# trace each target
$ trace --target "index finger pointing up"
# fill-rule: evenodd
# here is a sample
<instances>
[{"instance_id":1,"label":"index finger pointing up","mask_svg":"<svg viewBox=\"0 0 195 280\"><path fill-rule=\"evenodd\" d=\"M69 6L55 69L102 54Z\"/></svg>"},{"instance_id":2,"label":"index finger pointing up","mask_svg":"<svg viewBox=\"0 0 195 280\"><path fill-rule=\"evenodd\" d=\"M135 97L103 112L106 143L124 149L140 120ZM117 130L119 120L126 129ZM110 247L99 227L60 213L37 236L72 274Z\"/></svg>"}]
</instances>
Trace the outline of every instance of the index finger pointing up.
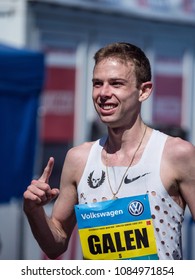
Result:
<instances>
[{"instance_id":1,"label":"index finger pointing up","mask_svg":"<svg viewBox=\"0 0 195 280\"><path fill-rule=\"evenodd\" d=\"M50 157L48 161L47 165L44 170L41 176L38 181L46 183L48 183L49 179L53 169L54 163L54 158L52 157Z\"/></svg>"}]
</instances>

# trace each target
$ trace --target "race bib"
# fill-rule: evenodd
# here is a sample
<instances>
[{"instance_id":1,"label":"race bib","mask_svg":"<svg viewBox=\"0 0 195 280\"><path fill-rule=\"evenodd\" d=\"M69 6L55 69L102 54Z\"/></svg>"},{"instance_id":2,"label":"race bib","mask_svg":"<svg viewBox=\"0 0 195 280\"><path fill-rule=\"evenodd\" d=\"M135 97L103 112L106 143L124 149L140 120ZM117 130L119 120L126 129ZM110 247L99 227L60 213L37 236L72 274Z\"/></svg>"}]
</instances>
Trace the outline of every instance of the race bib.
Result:
<instances>
[{"instance_id":1,"label":"race bib","mask_svg":"<svg viewBox=\"0 0 195 280\"><path fill-rule=\"evenodd\" d=\"M148 195L141 195L137 196L129 197L119 199L87 204L75 205L75 209L83 255L84 259L93 260L135 259L149 259L154 260L158 259L154 230L149 204Z\"/></svg>"}]
</instances>

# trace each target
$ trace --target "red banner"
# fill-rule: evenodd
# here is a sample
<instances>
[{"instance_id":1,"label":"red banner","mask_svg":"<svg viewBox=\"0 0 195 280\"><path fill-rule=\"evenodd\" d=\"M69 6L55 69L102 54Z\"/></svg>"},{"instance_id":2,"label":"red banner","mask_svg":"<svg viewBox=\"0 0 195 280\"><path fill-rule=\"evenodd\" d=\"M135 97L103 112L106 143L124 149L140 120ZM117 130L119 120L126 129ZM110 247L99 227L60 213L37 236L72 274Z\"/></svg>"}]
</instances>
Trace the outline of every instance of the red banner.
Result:
<instances>
[{"instance_id":1,"label":"red banner","mask_svg":"<svg viewBox=\"0 0 195 280\"><path fill-rule=\"evenodd\" d=\"M45 88L42 99L42 104L41 108L42 120L41 136L44 142L58 142L73 141L74 113L74 109L75 87L75 66L65 65L52 65L50 62L46 70L46 79Z\"/></svg>"}]
</instances>

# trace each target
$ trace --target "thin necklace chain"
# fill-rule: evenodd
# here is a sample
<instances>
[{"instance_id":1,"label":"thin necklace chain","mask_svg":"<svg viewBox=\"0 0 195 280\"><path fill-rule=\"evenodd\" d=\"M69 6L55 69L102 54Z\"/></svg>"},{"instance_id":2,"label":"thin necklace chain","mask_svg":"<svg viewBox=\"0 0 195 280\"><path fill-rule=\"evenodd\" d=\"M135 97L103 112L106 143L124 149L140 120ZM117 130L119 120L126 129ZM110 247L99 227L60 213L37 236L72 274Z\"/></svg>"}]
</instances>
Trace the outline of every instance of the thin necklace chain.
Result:
<instances>
[{"instance_id":1,"label":"thin necklace chain","mask_svg":"<svg viewBox=\"0 0 195 280\"><path fill-rule=\"evenodd\" d=\"M113 195L113 198L111 199L117 199L116 195L117 195L121 188L125 177L135 158L136 154L141 146L146 133L147 128L146 124L145 127L143 135L132 157L122 178L118 188L116 192L113 191L110 180L108 170L108 163L107 152L107 148L106 151L106 173L109 186L111 191Z\"/></svg>"}]
</instances>

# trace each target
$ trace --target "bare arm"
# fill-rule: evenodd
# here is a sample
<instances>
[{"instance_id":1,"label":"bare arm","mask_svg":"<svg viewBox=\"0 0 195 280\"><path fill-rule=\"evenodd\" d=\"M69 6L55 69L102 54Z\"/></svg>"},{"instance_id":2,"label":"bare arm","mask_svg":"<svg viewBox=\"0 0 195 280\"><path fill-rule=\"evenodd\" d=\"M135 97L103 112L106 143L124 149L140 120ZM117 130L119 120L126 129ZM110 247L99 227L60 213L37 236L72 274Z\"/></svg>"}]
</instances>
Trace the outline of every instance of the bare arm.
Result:
<instances>
[{"instance_id":1,"label":"bare arm","mask_svg":"<svg viewBox=\"0 0 195 280\"><path fill-rule=\"evenodd\" d=\"M59 189L51 189L48 183L50 175L51 175L54 163L54 159L50 158L47 164L41 177L37 180L33 180L24 193L24 201L23 208L26 215L28 219L33 234L43 251L47 252L47 251L51 244L55 243L55 237L54 233L55 225L49 218L46 214L43 206L47 204L59 194Z\"/></svg>"},{"instance_id":2,"label":"bare arm","mask_svg":"<svg viewBox=\"0 0 195 280\"><path fill-rule=\"evenodd\" d=\"M187 204L191 212L193 218L195 221L195 202L194 204L195 198L195 147L190 143L179 138L172 138L170 137L167 142L165 151L164 155L164 159L162 167L162 174L164 184L169 192L173 198L181 207L185 208L185 204ZM178 187L178 193L176 191Z\"/></svg>"},{"instance_id":3,"label":"bare arm","mask_svg":"<svg viewBox=\"0 0 195 280\"><path fill-rule=\"evenodd\" d=\"M27 217L33 234L35 238L44 252L46 253L49 258L56 258L60 255L67 249L68 243L70 236L75 224L74 205L77 201L75 186L72 185L72 177L73 172L71 168L69 168L70 155L64 165L62 175L63 179L66 175L67 176L66 180L62 179L63 185L60 187L60 191L57 189L51 189L48 183L50 175L52 171L54 160L53 158L50 158L46 167L41 177L37 180L32 180L31 185L27 189L24 194L24 211ZM51 217L48 217L45 212L44 206L57 196L58 197L54 205ZM65 171L67 167L69 171Z\"/></svg>"},{"instance_id":4,"label":"bare arm","mask_svg":"<svg viewBox=\"0 0 195 280\"><path fill-rule=\"evenodd\" d=\"M181 148L180 154L180 158L178 158L178 168L180 173L179 180L179 185L180 191L190 210L193 218L195 221L195 169L195 147L191 144L187 142L183 142L183 145L179 147Z\"/></svg>"},{"instance_id":5,"label":"bare arm","mask_svg":"<svg viewBox=\"0 0 195 280\"><path fill-rule=\"evenodd\" d=\"M48 184L49 178L53 167L54 161L53 157L49 159L47 166L39 180L33 180L24 194L24 211L26 214L34 236L42 249L50 259L54 259L66 251L73 230L76 223L74 208L74 205L78 203L77 190L77 186L83 171L88 155L89 150L91 146L91 143L86 143L81 146L73 148L67 153L62 172L60 186L60 191L57 189L51 189ZM58 196L54 204L51 217L48 217L45 212L43 206L52 200L52 199Z\"/></svg>"}]
</instances>

